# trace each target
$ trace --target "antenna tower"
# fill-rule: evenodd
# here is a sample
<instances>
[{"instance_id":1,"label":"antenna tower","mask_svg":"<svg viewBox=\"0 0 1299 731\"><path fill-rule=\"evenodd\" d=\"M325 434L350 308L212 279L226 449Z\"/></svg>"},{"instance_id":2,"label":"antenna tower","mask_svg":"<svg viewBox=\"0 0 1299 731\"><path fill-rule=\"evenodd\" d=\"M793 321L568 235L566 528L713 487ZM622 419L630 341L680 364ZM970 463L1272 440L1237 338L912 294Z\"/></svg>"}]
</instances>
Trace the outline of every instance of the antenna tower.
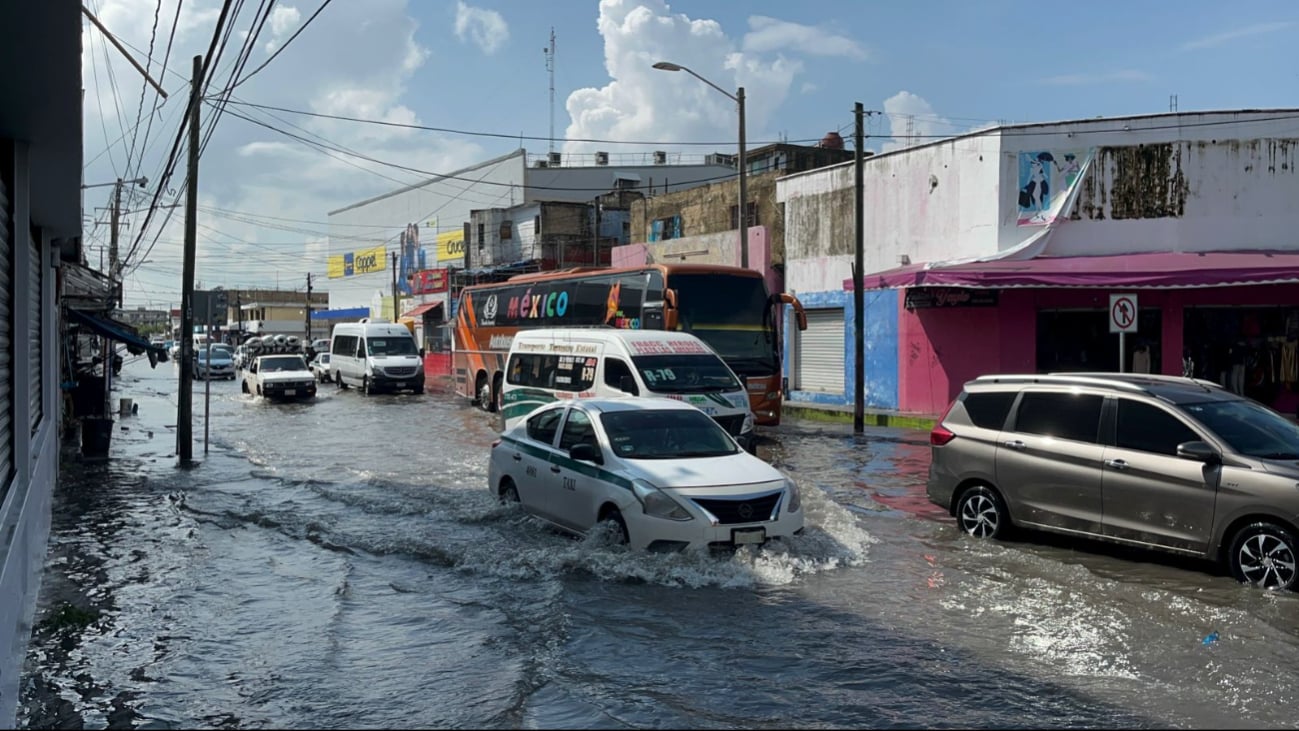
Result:
<instances>
[{"instance_id":1,"label":"antenna tower","mask_svg":"<svg viewBox=\"0 0 1299 731\"><path fill-rule=\"evenodd\" d=\"M546 69L549 75L549 119L550 127L548 152L553 154L555 137L554 124L555 114L554 110L555 102L555 85L554 81L555 61L555 33L552 25L549 46L542 49L546 59Z\"/></svg>"}]
</instances>

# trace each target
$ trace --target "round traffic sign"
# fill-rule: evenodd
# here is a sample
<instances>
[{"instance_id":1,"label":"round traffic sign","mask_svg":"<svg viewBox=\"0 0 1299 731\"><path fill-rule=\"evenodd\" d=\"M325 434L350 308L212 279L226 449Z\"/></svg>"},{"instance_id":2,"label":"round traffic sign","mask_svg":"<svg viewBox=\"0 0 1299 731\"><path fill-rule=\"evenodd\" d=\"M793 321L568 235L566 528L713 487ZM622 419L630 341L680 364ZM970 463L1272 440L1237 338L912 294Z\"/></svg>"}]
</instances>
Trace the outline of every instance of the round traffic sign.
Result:
<instances>
[{"instance_id":1,"label":"round traffic sign","mask_svg":"<svg viewBox=\"0 0 1299 731\"><path fill-rule=\"evenodd\" d=\"M1118 297L1114 299L1111 308L1111 319L1114 326L1121 331L1126 331L1132 329L1135 321L1137 312L1136 305L1132 298L1128 297Z\"/></svg>"}]
</instances>

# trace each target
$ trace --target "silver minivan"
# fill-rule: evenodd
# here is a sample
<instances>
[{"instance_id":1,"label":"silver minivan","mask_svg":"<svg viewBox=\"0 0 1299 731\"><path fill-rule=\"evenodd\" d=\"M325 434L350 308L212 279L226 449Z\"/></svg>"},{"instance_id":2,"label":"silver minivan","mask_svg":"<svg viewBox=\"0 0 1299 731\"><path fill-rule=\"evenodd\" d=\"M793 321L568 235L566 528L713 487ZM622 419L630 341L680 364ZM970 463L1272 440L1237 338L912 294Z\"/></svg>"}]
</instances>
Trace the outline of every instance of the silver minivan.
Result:
<instances>
[{"instance_id":1,"label":"silver minivan","mask_svg":"<svg viewBox=\"0 0 1299 731\"><path fill-rule=\"evenodd\" d=\"M1299 524L1299 427L1271 409L1206 381L1153 374L987 375L970 381L930 433L932 456L927 488L929 499L952 513L962 531L979 538L1000 538L1014 525L1223 561L1238 580L1269 589L1296 589Z\"/></svg>"}]
</instances>

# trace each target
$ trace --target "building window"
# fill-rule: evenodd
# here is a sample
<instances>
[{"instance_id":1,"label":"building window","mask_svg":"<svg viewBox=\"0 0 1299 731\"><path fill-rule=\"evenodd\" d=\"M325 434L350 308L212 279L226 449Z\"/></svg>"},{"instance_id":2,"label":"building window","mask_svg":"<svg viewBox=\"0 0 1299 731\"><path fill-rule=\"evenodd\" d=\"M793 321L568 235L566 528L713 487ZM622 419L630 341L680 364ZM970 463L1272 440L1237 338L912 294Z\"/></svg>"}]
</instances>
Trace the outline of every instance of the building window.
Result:
<instances>
[{"instance_id":1,"label":"building window","mask_svg":"<svg viewBox=\"0 0 1299 731\"><path fill-rule=\"evenodd\" d=\"M759 225L758 208L756 202L749 202L746 206L746 227L751 227ZM738 207L737 205L732 205L729 210L730 214L730 228L737 228L737 218L736 214Z\"/></svg>"},{"instance_id":2,"label":"building window","mask_svg":"<svg viewBox=\"0 0 1299 731\"><path fill-rule=\"evenodd\" d=\"M652 222L649 241L660 241L665 240L678 239L683 237L681 222L681 218L678 214L677 216L666 217L657 219Z\"/></svg>"},{"instance_id":3,"label":"building window","mask_svg":"<svg viewBox=\"0 0 1299 731\"><path fill-rule=\"evenodd\" d=\"M508 240L512 239L512 221L502 221L500 228L500 240Z\"/></svg>"},{"instance_id":4,"label":"building window","mask_svg":"<svg viewBox=\"0 0 1299 731\"><path fill-rule=\"evenodd\" d=\"M480 222L477 226L477 246L480 252L483 250L485 243L485 224Z\"/></svg>"},{"instance_id":5,"label":"building window","mask_svg":"<svg viewBox=\"0 0 1299 731\"><path fill-rule=\"evenodd\" d=\"M636 188L638 181L626 178L616 178L614 186L614 190L632 190Z\"/></svg>"},{"instance_id":6,"label":"building window","mask_svg":"<svg viewBox=\"0 0 1299 731\"><path fill-rule=\"evenodd\" d=\"M542 232L541 227L541 215L536 215L533 222L534 236L540 236Z\"/></svg>"}]
</instances>

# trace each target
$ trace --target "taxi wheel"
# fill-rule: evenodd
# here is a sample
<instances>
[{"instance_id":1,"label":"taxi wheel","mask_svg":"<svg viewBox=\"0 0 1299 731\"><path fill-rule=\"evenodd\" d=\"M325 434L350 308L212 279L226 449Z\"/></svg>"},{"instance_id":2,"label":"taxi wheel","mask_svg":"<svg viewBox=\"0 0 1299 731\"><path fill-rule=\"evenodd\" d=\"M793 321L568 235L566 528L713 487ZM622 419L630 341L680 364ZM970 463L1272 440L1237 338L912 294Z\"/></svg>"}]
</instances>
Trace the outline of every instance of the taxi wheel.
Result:
<instances>
[{"instance_id":1,"label":"taxi wheel","mask_svg":"<svg viewBox=\"0 0 1299 731\"><path fill-rule=\"evenodd\" d=\"M611 530L618 545L625 545L629 543L629 538L627 528L625 522L617 508L608 508L602 515L600 519L600 525L611 523L615 526Z\"/></svg>"},{"instance_id":2,"label":"taxi wheel","mask_svg":"<svg viewBox=\"0 0 1299 731\"><path fill-rule=\"evenodd\" d=\"M499 497L500 502L504 504L519 503L520 499L516 486L510 478L506 478L502 483L500 488Z\"/></svg>"}]
</instances>

